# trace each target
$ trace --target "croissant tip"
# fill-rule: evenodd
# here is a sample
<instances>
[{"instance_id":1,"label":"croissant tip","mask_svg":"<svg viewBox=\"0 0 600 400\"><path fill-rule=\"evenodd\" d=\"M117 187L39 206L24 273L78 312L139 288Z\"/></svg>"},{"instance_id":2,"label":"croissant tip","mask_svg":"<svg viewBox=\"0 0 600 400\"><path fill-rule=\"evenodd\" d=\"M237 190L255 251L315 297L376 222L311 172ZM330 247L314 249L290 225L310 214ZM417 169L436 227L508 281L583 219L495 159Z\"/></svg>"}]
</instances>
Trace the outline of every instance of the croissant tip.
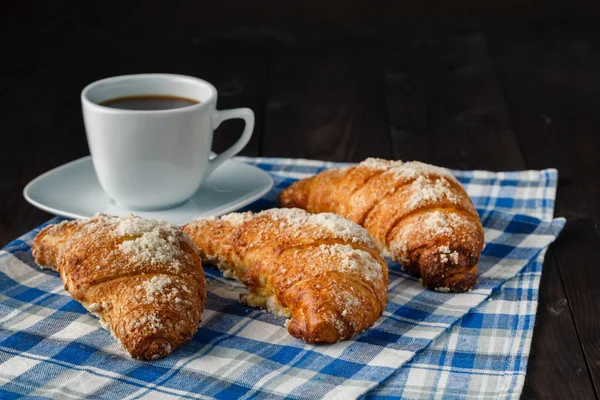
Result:
<instances>
[{"instance_id":1,"label":"croissant tip","mask_svg":"<svg viewBox=\"0 0 600 400\"><path fill-rule=\"evenodd\" d=\"M157 360L171 354L175 347L168 339L164 338L150 337L143 341L138 347L139 348L130 352L133 358L143 360Z\"/></svg>"},{"instance_id":2,"label":"croissant tip","mask_svg":"<svg viewBox=\"0 0 600 400\"><path fill-rule=\"evenodd\" d=\"M422 280L423 286L430 289L443 293L451 292L454 293L463 293L471 290L477 285L477 276L476 274L477 266L471 268L473 268L476 272L466 272L464 273L451 275L443 279L435 281Z\"/></svg>"},{"instance_id":3,"label":"croissant tip","mask_svg":"<svg viewBox=\"0 0 600 400\"><path fill-rule=\"evenodd\" d=\"M336 343L347 338L349 332L344 332L347 334L341 334L336 327L334 322L322 320L318 323L312 326L308 326L304 320L296 318L292 318L288 324L287 322L288 333L292 336L311 344L329 344Z\"/></svg>"}]
</instances>

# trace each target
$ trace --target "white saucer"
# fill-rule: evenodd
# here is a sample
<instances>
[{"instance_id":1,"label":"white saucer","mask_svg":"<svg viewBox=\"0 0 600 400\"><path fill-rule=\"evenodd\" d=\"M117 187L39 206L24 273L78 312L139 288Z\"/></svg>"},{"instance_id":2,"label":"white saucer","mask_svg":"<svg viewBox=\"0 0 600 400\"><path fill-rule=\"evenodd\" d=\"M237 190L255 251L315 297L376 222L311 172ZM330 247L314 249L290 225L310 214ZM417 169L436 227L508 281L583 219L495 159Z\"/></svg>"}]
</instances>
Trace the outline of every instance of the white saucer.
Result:
<instances>
[{"instance_id":1,"label":"white saucer","mask_svg":"<svg viewBox=\"0 0 600 400\"><path fill-rule=\"evenodd\" d=\"M238 209L262 197L274 185L270 175L257 167L233 160L228 160L213 172L192 198L182 205L174 209L147 212L129 211L114 204L101 188L93 166L91 156L87 156L51 170L32 180L25 188L23 193L26 200L38 208L57 215L74 218L88 218L99 212L119 216L130 212L145 217L168 221L174 224L182 225L200 217L221 215Z\"/></svg>"}]
</instances>

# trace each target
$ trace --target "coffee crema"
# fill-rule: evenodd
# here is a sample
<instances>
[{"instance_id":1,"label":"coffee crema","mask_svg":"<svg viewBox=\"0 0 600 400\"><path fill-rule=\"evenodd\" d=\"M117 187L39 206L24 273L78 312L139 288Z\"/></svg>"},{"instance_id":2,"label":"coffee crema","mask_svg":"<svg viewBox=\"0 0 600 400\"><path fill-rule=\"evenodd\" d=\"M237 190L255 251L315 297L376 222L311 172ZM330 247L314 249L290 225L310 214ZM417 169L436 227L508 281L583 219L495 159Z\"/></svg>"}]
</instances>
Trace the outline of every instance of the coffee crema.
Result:
<instances>
[{"instance_id":1,"label":"coffee crema","mask_svg":"<svg viewBox=\"0 0 600 400\"><path fill-rule=\"evenodd\" d=\"M166 95L135 95L131 96L127 96L106 100L98 104L111 108L127 110L165 110L181 108L201 103L199 101L182 97Z\"/></svg>"}]
</instances>

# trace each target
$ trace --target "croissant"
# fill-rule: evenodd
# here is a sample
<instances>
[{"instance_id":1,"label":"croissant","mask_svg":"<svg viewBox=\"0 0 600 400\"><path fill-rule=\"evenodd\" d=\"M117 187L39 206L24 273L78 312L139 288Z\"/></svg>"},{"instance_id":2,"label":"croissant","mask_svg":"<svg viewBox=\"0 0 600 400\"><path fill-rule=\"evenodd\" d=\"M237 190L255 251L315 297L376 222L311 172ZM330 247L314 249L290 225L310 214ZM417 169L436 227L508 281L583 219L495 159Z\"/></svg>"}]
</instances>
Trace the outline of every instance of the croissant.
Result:
<instances>
[{"instance_id":1,"label":"croissant","mask_svg":"<svg viewBox=\"0 0 600 400\"><path fill-rule=\"evenodd\" d=\"M365 227L382 249L385 255L402 264L405 269L421 277L421 282L425 287L443 291L463 292L474 287L477 280L477 265L484 243L483 230L477 213L465 190L447 169L417 162L403 162L370 158L355 166L328 170L315 176L295 182L280 194L279 201L283 207L298 207L311 212L333 212Z\"/></svg>"},{"instance_id":2,"label":"croissant","mask_svg":"<svg viewBox=\"0 0 600 400\"><path fill-rule=\"evenodd\" d=\"M374 241L363 228L334 214L311 214L299 209L272 209L255 214L250 212L229 214L218 219L212 218L198 219L183 228L199 249L203 261L218 266L226 277L234 277L248 287L249 293L241 297L242 303L252 306L266 308L275 315L292 318L286 322L289 334L310 343L331 343L346 339L373 325L386 306L388 277L387 265L381 257Z\"/></svg>"},{"instance_id":3,"label":"croissant","mask_svg":"<svg viewBox=\"0 0 600 400\"><path fill-rule=\"evenodd\" d=\"M172 225L134 216L114 217L99 214L89 220L66 221L45 227L36 237L32 248L33 256L39 265L58 270L68 292L89 311L98 317L103 327L109 331L134 358L155 360L169 354L179 346L189 341L198 329L206 297L205 280L199 256L189 237Z\"/></svg>"}]
</instances>

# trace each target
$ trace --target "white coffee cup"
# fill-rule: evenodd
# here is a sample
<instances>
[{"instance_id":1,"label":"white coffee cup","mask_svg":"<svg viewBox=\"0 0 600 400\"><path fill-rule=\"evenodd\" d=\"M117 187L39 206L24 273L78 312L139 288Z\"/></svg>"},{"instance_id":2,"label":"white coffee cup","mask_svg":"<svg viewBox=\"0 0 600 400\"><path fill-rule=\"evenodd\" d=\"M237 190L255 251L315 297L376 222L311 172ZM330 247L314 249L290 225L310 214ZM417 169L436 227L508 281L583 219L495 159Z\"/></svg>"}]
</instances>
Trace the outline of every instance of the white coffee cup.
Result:
<instances>
[{"instance_id":1,"label":"white coffee cup","mask_svg":"<svg viewBox=\"0 0 600 400\"><path fill-rule=\"evenodd\" d=\"M88 143L94 166L101 185L105 192L122 207L132 210L157 210L175 207L185 202L197 191L202 183L219 165L241 151L251 138L254 125L254 113L248 108L216 111L217 92L213 85L203 80L193 77L169 74L140 74L120 76L99 80L87 86L81 93L83 114ZM174 109L150 110L130 110L106 107L100 103L117 98L145 95L164 95L192 99L200 103ZM213 159L209 159L214 130L226 119L242 118L245 122L245 128L237 142Z\"/></svg>"}]
</instances>

